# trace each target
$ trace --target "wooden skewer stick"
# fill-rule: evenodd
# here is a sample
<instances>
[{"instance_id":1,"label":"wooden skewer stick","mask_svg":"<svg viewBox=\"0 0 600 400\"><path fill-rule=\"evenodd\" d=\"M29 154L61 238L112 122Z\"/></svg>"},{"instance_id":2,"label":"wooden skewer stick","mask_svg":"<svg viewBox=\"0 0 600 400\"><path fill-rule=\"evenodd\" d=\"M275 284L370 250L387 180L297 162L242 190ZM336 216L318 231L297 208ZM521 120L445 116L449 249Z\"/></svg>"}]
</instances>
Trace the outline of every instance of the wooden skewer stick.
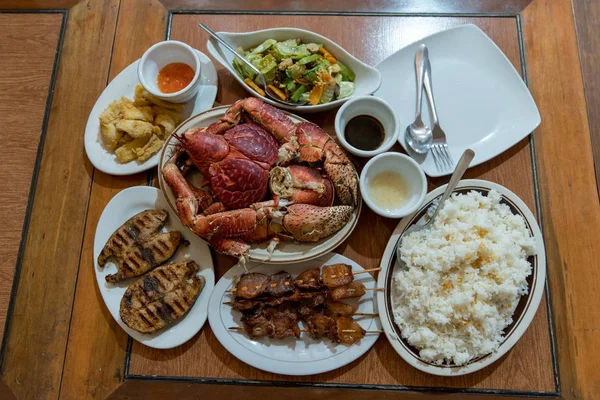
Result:
<instances>
[{"instance_id":1,"label":"wooden skewer stick","mask_svg":"<svg viewBox=\"0 0 600 400\"><path fill-rule=\"evenodd\" d=\"M367 330L364 332L369 333L382 333L385 331L381 330ZM241 331L245 329L242 327L230 327L227 329L232 330ZM341 330L341 332L346 333L355 333L358 331L350 329L345 329L347 330ZM309 331L305 329L300 329L299 331L303 333L308 333Z\"/></svg>"},{"instance_id":2,"label":"wooden skewer stick","mask_svg":"<svg viewBox=\"0 0 600 400\"><path fill-rule=\"evenodd\" d=\"M377 317L380 315L377 313L371 313L359 312L355 312L357 313L353 313L352 316L366 316ZM232 306L234 303L230 301L227 301L223 303L223 304Z\"/></svg>"}]
</instances>

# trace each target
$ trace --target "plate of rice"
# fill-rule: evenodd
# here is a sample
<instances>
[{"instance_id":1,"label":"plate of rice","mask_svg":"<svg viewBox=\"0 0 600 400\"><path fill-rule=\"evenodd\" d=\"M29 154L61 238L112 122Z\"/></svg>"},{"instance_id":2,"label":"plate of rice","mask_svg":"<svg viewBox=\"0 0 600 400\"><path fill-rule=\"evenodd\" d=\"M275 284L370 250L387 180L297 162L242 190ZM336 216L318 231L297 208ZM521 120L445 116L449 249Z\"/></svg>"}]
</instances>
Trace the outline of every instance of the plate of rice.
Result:
<instances>
[{"instance_id":1,"label":"plate of rice","mask_svg":"<svg viewBox=\"0 0 600 400\"><path fill-rule=\"evenodd\" d=\"M379 310L384 331L394 348L405 361L424 372L444 376L457 376L474 372L491 364L500 358L514 346L530 324L537 310L543 294L546 276L546 263L543 237L533 214L521 199L503 186L484 180L462 180L428 230L415 232L401 237L404 231L414 225L424 224L428 221L444 191L445 185L428 194L424 203L416 212L402 220L393 233L382 258L377 287L384 287L385 291L378 293ZM400 246L401 260L396 259L396 246Z\"/></svg>"}]
</instances>

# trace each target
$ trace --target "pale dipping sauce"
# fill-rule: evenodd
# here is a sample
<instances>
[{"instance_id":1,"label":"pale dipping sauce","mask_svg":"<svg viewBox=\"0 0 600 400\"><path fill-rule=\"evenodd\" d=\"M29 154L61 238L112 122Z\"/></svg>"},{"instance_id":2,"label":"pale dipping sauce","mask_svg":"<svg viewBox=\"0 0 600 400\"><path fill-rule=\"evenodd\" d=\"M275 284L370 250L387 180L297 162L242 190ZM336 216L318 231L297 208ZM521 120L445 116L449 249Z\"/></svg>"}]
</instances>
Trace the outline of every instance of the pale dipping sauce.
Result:
<instances>
[{"instance_id":1,"label":"pale dipping sauce","mask_svg":"<svg viewBox=\"0 0 600 400\"><path fill-rule=\"evenodd\" d=\"M368 183L368 189L371 199L376 206L387 211L391 211L403 206L409 199L410 195L409 187L404 177L399 173L395 171L382 171L375 175Z\"/></svg>"}]
</instances>

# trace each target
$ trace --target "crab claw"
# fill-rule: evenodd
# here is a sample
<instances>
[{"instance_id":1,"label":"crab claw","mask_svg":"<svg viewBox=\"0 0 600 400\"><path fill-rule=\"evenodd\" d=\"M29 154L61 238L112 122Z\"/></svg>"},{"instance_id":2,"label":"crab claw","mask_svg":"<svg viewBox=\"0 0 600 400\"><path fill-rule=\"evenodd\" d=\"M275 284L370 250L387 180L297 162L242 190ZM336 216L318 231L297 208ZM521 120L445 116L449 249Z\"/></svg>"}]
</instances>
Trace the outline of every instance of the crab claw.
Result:
<instances>
[{"instance_id":1,"label":"crab claw","mask_svg":"<svg viewBox=\"0 0 600 400\"><path fill-rule=\"evenodd\" d=\"M287 212L283 218L282 223L283 227L289 236L294 239L302 242L313 241L317 241L338 231L348 222L354 211L354 207L345 205L328 207L322 207L306 204L295 204L287 207Z\"/></svg>"},{"instance_id":2,"label":"crab claw","mask_svg":"<svg viewBox=\"0 0 600 400\"><path fill-rule=\"evenodd\" d=\"M297 165L292 165L288 167L274 167L270 172L270 187L273 197L277 199L286 199L295 203L310 204L327 207L332 205L335 197L332 183L328 178L323 176L316 170L308 167Z\"/></svg>"}]
</instances>

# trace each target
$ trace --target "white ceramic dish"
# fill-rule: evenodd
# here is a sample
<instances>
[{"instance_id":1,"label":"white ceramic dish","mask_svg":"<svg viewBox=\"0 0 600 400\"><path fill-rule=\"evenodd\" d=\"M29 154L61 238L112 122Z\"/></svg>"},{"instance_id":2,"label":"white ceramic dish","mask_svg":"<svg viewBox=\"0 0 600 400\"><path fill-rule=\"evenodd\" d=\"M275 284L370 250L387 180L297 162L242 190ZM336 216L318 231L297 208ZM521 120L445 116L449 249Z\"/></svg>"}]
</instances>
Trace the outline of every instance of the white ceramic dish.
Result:
<instances>
[{"instance_id":1,"label":"white ceramic dish","mask_svg":"<svg viewBox=\"0 0 600 400\"><path fill-rule=\"evenodd\" d=\"M161 99L176 103L183 103L190 100L198 92L200 81L200 77L202 64L200 60L198 52L188 45L183 42L168 40L157 43L149 48L142 56L138 65L138 78L141 84L148 92ZM175 62L184 63L191 67L195 72L193 79L186 87L176 92L165 94L158 89L157 78L160 71L167 65Z\"/></svg>"},{"instance_id":2,"label":"white ceramic dish","mask_svg":"<svg viewBox=\"0 0 600 400\"><path fill-rule=\"evenodd\" d=\"M303 242L281 241L277 246L273 254L269 255L267 249L268 243L252 245L249 255L250 261L281 264L305 261L322 255L331 251L343 242L352 232L356 226L362 206L362 198L359 198L358 205L347 224L335 234L316 242ZM183 122L173 133L182 135L187 129L205 127L219 120L230 106L223 106L206 111ZM179 141L172 135L166 142L162 151L159 167L161 170ZM161 173L159 171L159 184L171 206L171 210L175 210L175 198L172 191L165 181ZM196 171L195 175L189 172L186 177L199 188L203 175ZM305 120L292 114L286 113L295 123Z\"/></svg>"},{"instance_id":3,"label":"white ceramic dish","mask_svg":"<svg viewBox=\"0 0 600 400\"><path fill-rule=\"evenodd\" d=\"M223 302L231 301L234 295L226 290L234 288L238 277L245 272L242 266L236 266L228 271L219 281L215 287L209 303L209 322L212 330L218 340L232 355L255 368L274 373L288 375L311 375L333 370L343 366L359 358L373 346L379 336L379 333L368 333L357 343L351 346L333 343L329 339L313 340L305 333L301 334L300 339L288 338L283 340L269 339L251 339L242 331L228 330L229 327L242 326L240 319L242 314ZM281 266L253 263L247 266L248 271L269 274L284 270L295 276L307 269L337 263L345 263L352 266L353 271L364 270L359 264L339 254L329 253L316 259L298 264ZM372 313L377 311L375 291L368 291L361 299L348 299L343 301L359 305L358 311ZM377 317L354 317L364 330L377 330L381 328ZM369 273L356 275L356 280L360 281L368 288L375 288L375 281Z\"/></svg>"},{"instance_id":4,"label":"white ceramic dish","mask_svg":"<svg viewBox=\"0 0 600 400\"><path fill-rule=\"evenodd\" d=\"M364 63L349 53L336 43L320 35L310 31L294 28L274 28L257 31L241 33L229 32L216 32L234 48L241 47L245 49L257 46L268 39L274 39L278 41L282 41L294 38L300 38L303 43L322 43L327 50L355 73L355 89L353 95L344 99L339 99L325 104L298 106L289 106L275 102L267 97L261 96L246 84L233 67L233 60L235 56L228 50L220 45L217 41L211 38L207 42L207 48L211 56L231 72L235 78L252 96L259 97L268 103L278 107L300 113L308 113L325 111L338 107L348 99L357 96L362 96L371 94L377 90L381 83L381 75L376 69Z\"/></svg>"},{"instance_id":5,"label":"white ceramic dish","mask_svg":"<svg viewBox=\"0 0 600 400\"><path fill-rule=\"evenodd\" d=\"M380 98L372 96L353 97L341 106L336 115L334 124L337 137L340 143L346 150L355 155L361 157L371 157L389 150L395 143L398 139L400 128L400 123L393 108L387 102ZM367 151L356 148L347 142L345 135L345 130L347 123L355 117L367 114L380 122L384 129L385 134L384 139L380 146L373 150Z\"/></svg>"},{"instance_id":6,"label":"white ceramic dish","mask_svg":"<svg viewBox=\"0 0 600 400\"><path fill-rule=\"evenodd\" d=\"M157 188L140 186L126 189L114 196L103 211L97 226L94 241L94 268L99 289L107 308L117 323L134 339L147 346L160 349L172 348L181 345L193 337L203 326L207 317L208 302L215 282L213 263L209 247L206 243L194 235L182 225L177 217L169 208L161 192ZM179 248L173 257L168 263L190 259L196 261L202 270L198 273L206 279L205 285L194 305L184 317L168 327L152 334L142 334L127 327L120 318L119 313L121 299L127 288L140 277L134 278L115 284L105 282L105 275L117 272L117 266L110 260L102 269L97 263L97 258L106 242L115 230L131 217L147 209L163 209L169 212L169 217L163 230L178 230L190 244Z\"/></svg>"},{"instance_id":7,"label":"white ceramic dish","mask_svg":"<svg viewBox=\"0 0 600 400\"><path fill-rule=\"evenodd\" d=\"M522 296L513 316L513 323L505 329L505 337L497 351L475 359L464 366L439 366L424 361L419 358L418 350L409 345L407 341L401 337L401 331L394 321L391 305L391 297L390 284L394 270L399 265L396 261L395 252L401 233L414 224L425 224L424 216L434 200L442 195L445 189L445 185L436 189L428 194L424 204L414 213L402 220L393 233L387 245L381 261L381 269L378 276L378 287L385 287L385 291L377 293L381 322L385 333L394 348L403 359L415 368L431 374L443 376L456 376L468 374L479 370L497 361L514 346L526 330L533 319L540 303L544 290L546 275L546 261L543 237L534 216L522 200L511 191L498 184L482 180L464 180L459 183L455 192L464 192L475 190L485 194L493 189L501 194L503 203L508 205L514 214L519 214L525 219L527 227L535 240L538 251L537 255L529 258L532 268L532 273L528 278L529 291L527 295Z\"/></svg>"},{"instance_id":8,"label":"white ceramic dish","mask_svg":"<svg viewBox=\"0 0 600 400\"><path fill-rule=\"evenodd\" d=\"M371 159L363 168L360 177L360 189L362 197L369 207L376 213L384 217L391 218L400 218L412 213L423 203L427 192L427 181L424 172L413 159L403 154L394 152L388 152L377 156ZM390 209L382 208L373 202L369 188L371 180L378 174L385 171L394 171L400 174L404 178L409 189L410 197L401 207Z\"/></svg>"},{"instance_id":9,"label":"white ceramic dish","mask_svg":"<svg viewBox=\"0 0 600 400\"><path fill-rule=\"evenodd\" d=\"M86 152L94 167L103 172L113 175L129 175L144 171L157 166L160 156L160 151L144 162L133 161L128 163L119 163L114 152L108 150L103 146L100 131L99 116L109 104L123 96L133 99L136 85L138 84L137 70L140 60L137 60L126 68L110 82L99 97L90 114L87 122L84 139ZM187 103L182 113L184 119L213 107L217 92L217 73L215 67L207 56L196 50L202 64L199 82L199 90L197 96Z\"/></svg>"},{"instance_id":10,"label":"white ceramic dish","mask_svg":"<svg viewBox=\"0 0 600 400\"><path fill-rule=\"evenodd\" d=\"M393 107L402 123L407 125L414 120L416 97L416 81L414 67L414 60L417 47L423 43L428 46L432 72L432 86L440 123L446 133L449 151L456 164L464 150L471 147L476 154L471 166L480 164L502 153L530 134L539 124L541 120L537 107L528 89L511 63L493 41L475 25L464 25L426 37L400 50L375 67L382 73L382 85L374 95L384 99ZM430 152L425 157L411 154L421 165L427 174L433 177L451 174L454 168L441 173L436 168ZM427 100L423 94L423 119L427 125L432 126ZM398 138L402 146L407 149L403 132Z\"/></svg>"}]
</instances>

